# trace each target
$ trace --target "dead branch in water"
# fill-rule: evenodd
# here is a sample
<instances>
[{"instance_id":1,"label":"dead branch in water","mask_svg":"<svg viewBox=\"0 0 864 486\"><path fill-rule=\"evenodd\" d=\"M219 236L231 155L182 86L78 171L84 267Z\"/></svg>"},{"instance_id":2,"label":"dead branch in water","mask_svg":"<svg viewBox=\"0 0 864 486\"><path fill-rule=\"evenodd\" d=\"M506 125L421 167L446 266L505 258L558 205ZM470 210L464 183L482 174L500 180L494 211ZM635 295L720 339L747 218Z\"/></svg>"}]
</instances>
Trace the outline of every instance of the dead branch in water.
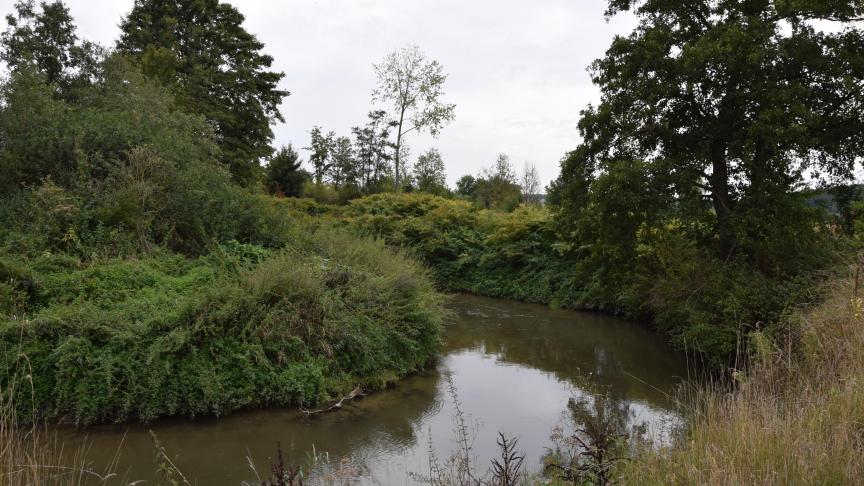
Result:
<instances>
[{"instance_id":1,"label":"dead branch in water","mask_svg":"<svg viewBox=\"0 0 864 486\"><path fill-rule=\"evenodd\" d=\"M335 411L341 409L344 403L358 398L364 397L365 395L358 386L353 389L349 394L343 397L329 406L328 407L316 410L308 410L300 407L301 411L307 419L316 414Z\"/></svg>"}]
</instances>

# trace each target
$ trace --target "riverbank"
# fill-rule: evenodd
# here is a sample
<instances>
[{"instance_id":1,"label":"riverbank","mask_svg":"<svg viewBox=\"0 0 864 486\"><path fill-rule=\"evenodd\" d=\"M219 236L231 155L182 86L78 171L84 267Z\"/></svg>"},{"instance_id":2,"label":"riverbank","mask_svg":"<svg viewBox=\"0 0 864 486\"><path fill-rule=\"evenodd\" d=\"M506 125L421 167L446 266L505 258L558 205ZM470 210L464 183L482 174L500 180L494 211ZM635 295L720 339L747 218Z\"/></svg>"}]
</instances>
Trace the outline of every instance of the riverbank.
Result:
<instances>
[{"instance_id":1,"label":"riverbank","mask_svg":"<svg viewBox=\"0 0 864 486\"><path fill-rule=\"evenodd\" d=\"M738 375L736 392L729 394L723 386L693 389L688 429L672 448L643 451L635 460L622 463L619 475L625 484L855 484L864 476L864 362L864 303L859 286L851 278L830 283L825 289L827 301L795 317L800 328L780 343L762 339L755 342L756 361L749 372Z\"/></svg>"},{"instance_id":2,"label":"riverbank","mask_svg":"<svg viewBox=\"0 0 864 486\"><path fill-rule=\"evenodd\" d=\"M495 441L499 430L519 439L519 450L526 455L525 470L539 471L552 432L572 395L605 389L637 414L633 419L658 428L678 417L668 396L686 371L685 358L675 353L654 333L626 320L595 313L551 309L546 306L462 294L451 296L446 305L452 316L448 320L435 366L400 380L396 385L348 403L339 411L306 419L297 408L271 408L240 411L219 418L173 419L156 420L148 424L102 425L80 430L70 427L56 428L59 440L71 449L86 442L88 462L95 468L112 461L122 443L118 469L131 480L146 480L148 484L160 479L153 465L153 442L147 431L152 429L173 462L191 482L216 486L234 486L259 483L248 465L247 455L264 478L269 474L277 443L281 443L287 465L304 469L304 484L330 484L325 479L330 465L353 473L352 484L415 484L409 474L427 474L430 442L442 463L453 453L453 421L455 413L449 383L457 390L461 409L473 432L472 467L477 475L485 474L492 458L500 454ZM309 454L330 458L329 464L311 463ZM590 380L585 370L593 370Z\"/></svg>"},{"instance_id":3,"label":"riverbank","mask_svg":"<svg viewBox=\"0 0 864 486\"><path fill-rule=\"evenodd\" d=\"M82 426L104 422L145 421L164 416L222 415L241 408L269 406L312 406L359 386L371 391L428 365L438 349L443 314L442 300L420 265L374 241L331 230L297 228L281 249L227 242L196 258L160 250L132 257L85 260L66 254L48 254L31 257L6 253L0 261L6 286L19 293L18 303L0 323L0 361L4 394L12 393L19 421L69 422Z\"/></svg>"},{"instance_id":4,"label":"riverbank","mask_svg":"<svg viewBox=\"0 0 864 486\"><path fill-rule=\"evenodd\" d=\"M410 253L429 267L438 289L453 292L467 292L485 296L547 304L553 307L596 310L646 322L680 349L701 357L709 368L723 370L746 358L746 336L757 327L767 335L783 335L789 310L818 298L814 290L832 277L843 256L850 253L849 242L826 221L815 237L822 245L799 250L805 257L783 269L778 264L760 268L744 256L723 260L688 240L691 229L671 220L662 230L631 229L637 240L628 261L611 260L604 242L614 235L602 235L596 243L582 245L561 227L561 221L547 208L524 204L512 212L481 209L467 201L419 193L379 194L356 199L344 206L321 204L309 199L273 199L273 210L286 212L313 225L343 227L358 235L379 238L389 246Z\"/></svg>"}]
</instances>

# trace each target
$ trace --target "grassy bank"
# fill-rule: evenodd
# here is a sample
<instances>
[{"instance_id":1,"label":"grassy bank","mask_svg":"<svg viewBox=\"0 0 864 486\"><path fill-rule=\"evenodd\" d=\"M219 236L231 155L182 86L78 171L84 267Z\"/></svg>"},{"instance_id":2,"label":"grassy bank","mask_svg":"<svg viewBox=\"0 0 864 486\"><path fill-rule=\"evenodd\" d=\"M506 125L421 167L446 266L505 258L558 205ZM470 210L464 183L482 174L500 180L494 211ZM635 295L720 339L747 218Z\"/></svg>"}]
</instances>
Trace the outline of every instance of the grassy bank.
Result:
<instances>
[{"instance_id":1,"label":"grassy bank","mask_svg":"<svg viewBox=\"0 0 864 486\"><path fill-rule=\"evenodd\" d=\"M244 407L309 405L359 385L370 390L424 366L436 352L443 313L439 297L421 265L378 242L327 227L306 224L284 211L279 211L254 183L239 185L228 169L214 128L202 115L180 111L170 90L144 74L134 60L115 53L98 60L92 78L66 93L34 66L22 66L0 82L0 304L0 392L18 383L15 407L20 421L67 421L79 424L149 419L170 415L220 414Z\"/></svg>"},{"instance_id":2,"label":"grassy bank","mask_svg":"<svg viewBox=\"0 0 864 486\"><path fill-rule=\"evenodd\" d=\"M756 351L758 360L746 377L742 375L737 391L731 394L718 387L694 391L689 428L674 446L668 449L645 451L633 461L623 463L619 474L624 483L635 484L854 484L864 475L864 361L864 322L862 300L852 279L832 284L826 291L828 298L824 303L800 316L800 332L790 336L784 345L777 346L761 339Z\"/></svg>"},{"instance_id":3,"label":"grassy bank","mask_svg":"<svg viewBox=\"0 0 864 486\"><path fill-rule=\"evenodd\" d=\"M741 340L758 327L765 335L778 336L786 332L787 310L817 297L812 290L830 277L847 241L830 230L814 236L823 246L802 252L808 256L795 269L762 271L743 257L720 260L688 239L689 228L672 219L661 231L638 228L632 254L626 257L602 242L578 246L579 239L564 233L553 213L544 208L524 205L511 212L480 209L470 202L416 193L412 194L381 194L353 200L347 206L332 206L305 199L285 199L274 202L276 208L309 220L312 225L347 227L356 234L380 238L390 246L408 251L429 266L439 289L548 304L556 307L603 310L651 323L681 349L700 352L711 366L722 370L739 358ZM820 210L813 209L815 219Z\"/></svg>"},{"instance_id":4,"label":"grassy bank","mask_svg":"<svg viewBox=\"0 0 864 486\"><path fill-rule=\"evenodd\" d=\"M306 234L282 250L235 243L221 245L202 257L193 258L162 251L145 257L83 261L67 255L47 255L34 258L4 257L6 293L16 296L10 312L0 323L0 366L4 382L32 383L33 388L20 388L16 402L20 417L73 421L80 424L109 421L146 420L165 415L221 414L243 407L273 405L292 406L313 404L358 385L371 390L426 365L437 349L441 316L440 299L420 266L370 240L358 239L331 230Z\"/></svg>"}]
</instances>

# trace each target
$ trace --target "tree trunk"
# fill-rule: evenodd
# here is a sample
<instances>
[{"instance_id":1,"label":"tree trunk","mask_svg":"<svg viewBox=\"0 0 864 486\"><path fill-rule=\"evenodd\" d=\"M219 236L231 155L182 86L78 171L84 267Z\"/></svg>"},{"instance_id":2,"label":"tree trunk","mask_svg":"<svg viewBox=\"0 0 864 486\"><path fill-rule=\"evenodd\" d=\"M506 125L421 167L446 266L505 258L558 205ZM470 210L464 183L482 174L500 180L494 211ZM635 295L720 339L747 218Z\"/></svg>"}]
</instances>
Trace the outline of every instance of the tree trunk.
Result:
<instances>
[{"instance_id":1,"label":"tree trunk","mask_svg":"<svg viewBox=\"0 0 864 486\"><path fill-rule=\"evenodd\" d=\"M402 128L404 120L405 109L401 109L397 130L397 135L395 161L395 180L396 192L401 192L400 176L401 154L401 140L403 133Z\"/></svg>"},{"instance_id":2,"label":"tree trunk","mask_svg":"<svg viewBox=\"0 0 864 486\"><path fill-rule=\"evenodd\" d=\"M712 201L716 216L716 231L719 238L720 250L724 256L732 249L732 238L729 226L729 218L731 211L731 201L729 191L728 168L726 154L726 143L722 140L714 140L711 144L711 151L712 173L711 177Z\"/></svg>"}]
</instances>

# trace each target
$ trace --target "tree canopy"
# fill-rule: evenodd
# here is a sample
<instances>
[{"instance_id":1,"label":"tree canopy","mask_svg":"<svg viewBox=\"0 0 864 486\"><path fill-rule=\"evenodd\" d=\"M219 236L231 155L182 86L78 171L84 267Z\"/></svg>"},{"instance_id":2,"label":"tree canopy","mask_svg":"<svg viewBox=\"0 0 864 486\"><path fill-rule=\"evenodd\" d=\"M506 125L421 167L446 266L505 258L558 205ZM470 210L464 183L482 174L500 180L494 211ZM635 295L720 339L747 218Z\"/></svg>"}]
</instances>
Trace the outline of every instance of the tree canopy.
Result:
<instances>
[{"instance_id":1,"label":"tree canopy","mask_svg":"<svg viewBox=\"0 0 864 486\"><path fill-rule=\"evenodd\" d=\"M436 137L442 127L453 120L455 105L442 102L443 84L446 79L442 66L435 60L427 61L425 56L417 46L409 46L389 53L380 63L373 65L379 82L373 93L373 99L391 104L396 131L395 154L395 186L400 187L400 178L403 172L402 164L408 159L402 157L402 137L411 131L427 130Z\"/></svg>"},{"instance_id":2,"label":"tree canopy","mask_svg":"<svg viewBox=\"0 0 864 486\"><path fill-rule=\"evenodd\" d=\"M413 176L416 187L420 191L432 194L442 195L447 192L445 166L440 152L436 148L431 148L419 156L413 168Z\"/></svg>"},{"instance_id":3,"label":"tree canopy","mask_svg":"<svg viewBox=\"0 0 864 486\"><path fill-rule=\"evenodd\" d=\"M270 159L266 167L266 178L268 189L271 193L283 196L294 197L301 196L304 184L310 177L308 173L302 169L302 163L296 150L290 144L280 148Z\"/></svg>"},{"instance_id":4,"label":"tree canopy","mask_svg":"<svg viewBox=\"0 0 864 486\"><path fill-rule=\"evenodd\" d=\"M387 120L386 112L382 110L369 111L367 124L363 127L353 127L351 132L354 136L355 154L359 172L362 191L366 194L382 190L382 183L391 173L391 163L393 156L390 150L392 146L389 140L392 123Z\"/></svg>"},{"instance_id":5,"label":"tree canopy","mask_svg":"<svg viewBox=\"0 0 864 486\"><path fill-rule=\"evenodd\" d=\"M234 6L218 0L136 0L133 9L121 24L122 34L118 44L119 49L138 58L146 75L157 78L172 89L178 105L188 111L201 114L215 124L224 163L228 166L235 180L248 184L256 178L260 160L270 155L273 135L270 125L276 121L284 121L278 107L289 92L278 88L284 74L270 70L274 58L262 52L264 45L243 28L244 17Z\"/></svg>"},{"instance_id":6,"label":"tree canopy","mask_svg":"<svg viewBox=\"0 0 864 486\"><path fill-rule=\"evenodd\" d=\"M15 3L14 12L6 15L7 29L0 37L0 57L13 71L31 62L43 75L46 83L58 86L63 95L72 96L71 90L83 83L88 83L96 74L98 61L102 55L101 48L88 41L79 39L76 32L76 27L67 7L62 1L40 2L38 9L34 0L22 0Z\"/></svg>"},{"instance_id":7,"label":"tree canopy","mask_svg":"<svg viewBox=\"0 0 864 486\"><path fill-rule=\"evenodd\" d=\"M520 204L522 197L521 188L517 183L515 174L508 155L501 152L497 157L493 166L483 169L480 175L474 182L471 197L478 206L484 208L512 211Z\"/></svg>"},{"instance_id":8,"label":"tree canopy","mask_svg":"<svg viewBox=\"0 0 864 486\"><path fill-rule=\"evenodd\" d=\"M640 21L631 35L617 37L604 57L591 64L592 79L601 88L602 102L583 111L579 127L585 142L562 162L562 175L556 186L564 201L562 221L573 221L581 206L573 204L597 174L619 173L618 177L634 177L649 188L645 206L631 208L645 221L655 211L675 210L681 218L706 221L712 229L706 236L721 256L735 250L753 254L753 245L761 240L789 238L788 229L796 226L778 220L778 207L793 208L799 205L795 192L807 177L842 179L851 177L855 162L864 152L864 43L861 29L849 23L840 31L819 31L812 21L845 21L862 17L862 3L854 1L818 2L784 1L651 1L611 0L608 15L630 10ZM783 214L798 224L795 210Z\"/></svg>"}]
</instances>

